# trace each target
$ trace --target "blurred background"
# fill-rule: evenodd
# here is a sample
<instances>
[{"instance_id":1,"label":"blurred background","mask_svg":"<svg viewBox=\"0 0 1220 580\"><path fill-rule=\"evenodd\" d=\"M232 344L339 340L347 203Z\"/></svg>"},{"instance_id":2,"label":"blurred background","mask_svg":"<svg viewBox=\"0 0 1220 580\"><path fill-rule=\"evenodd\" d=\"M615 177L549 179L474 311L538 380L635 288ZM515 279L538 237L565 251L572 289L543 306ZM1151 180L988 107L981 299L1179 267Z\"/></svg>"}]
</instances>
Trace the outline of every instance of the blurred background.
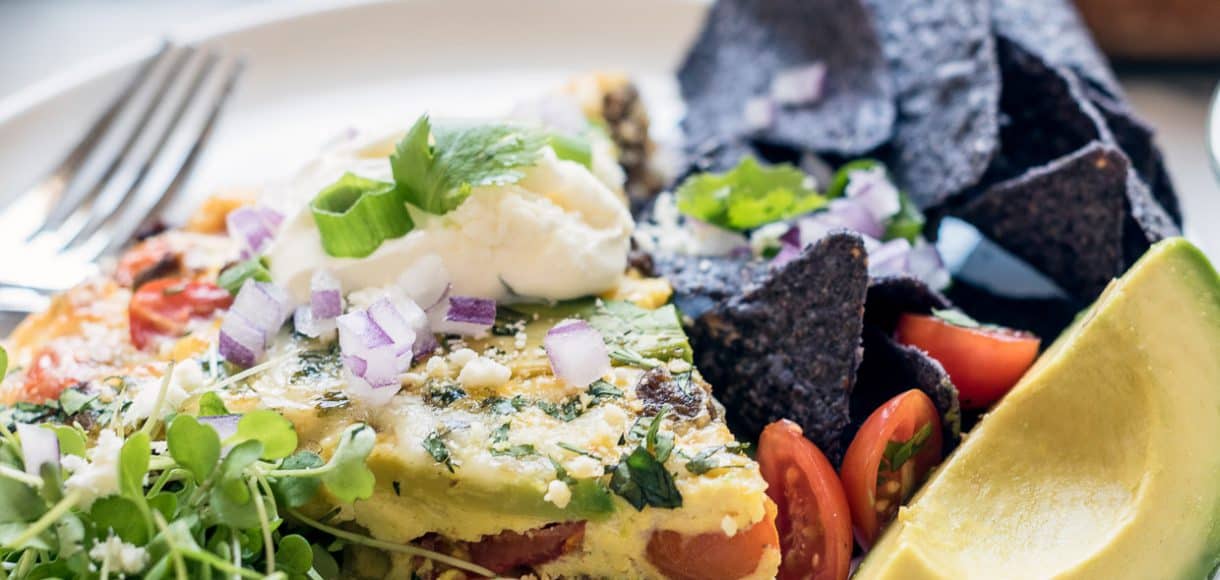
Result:
<instances>
[{"instance_id":1,"label":"blurred background","mask_svg":"<svg viewBox=\"0 0 1220 580\"><path fill-rule=\"evenodd\" d=\"M1215 194L1217 212L1220 216L1220 186L1212 173L1203 140L1209 102L1220 76L1220 0L1076 0L1084 17L1088 20L1100 45L1109 53L1136 109L1159 130L1161 143L1166 151L1169 169L1180 191L1207 191ZM36 83L97 56L189 26L201 20L213 20L247 7L285 2L273 0L0 0L0 101Z\"/></svg>"}]
</instances>

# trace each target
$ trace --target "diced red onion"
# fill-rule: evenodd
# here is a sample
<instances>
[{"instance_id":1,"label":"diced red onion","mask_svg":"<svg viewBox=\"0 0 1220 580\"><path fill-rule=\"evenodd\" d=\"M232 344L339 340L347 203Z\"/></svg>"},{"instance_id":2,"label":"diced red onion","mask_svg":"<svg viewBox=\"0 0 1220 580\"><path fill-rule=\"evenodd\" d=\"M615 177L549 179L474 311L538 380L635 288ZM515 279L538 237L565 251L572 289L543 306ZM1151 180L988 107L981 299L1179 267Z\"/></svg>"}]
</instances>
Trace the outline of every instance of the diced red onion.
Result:
<instances>
[{"instance_id":1,"label":"diced red onion","mask_svg":"<svg viewBox=\"0 0 1220 580\"><path fill-rule=\"evenodd\" d=\"M314 318L312 312L312 308L306 304L297 308L293 317L293 324L295 331L310 338L333 339L335 333L337 329L337 323L335 318L328 318L320 320Z\"/></svg>"},{"instance_id":2,"label":"diced red onion","mask_svg":"<svg viewBox=\"0 0 1220 580\"><path fill-rule=\"evenodd\" d=\"M600 333L582 320L565 320L551 328L544 339L544 348L548 355L552 370L557 377L571 384L585 386L600 378L610 370L610 361L607 349Z\"/></svg>"},{"instance_id":3,"label":"diced red onion","mask_svg":"<svg viewBox=\"0 0 1220 580\"><path fill-rule=\"evenodd\" d=\"M375 324L367 310L357 310L343 315L337 318L340 348L344 354L362 355L376 348L391 345L392 341L382 328Z\"/></svg>"},{"instance_id":4,"label":"diced red onion","mask_svg":"<svg viewBox=\"0 0 1220 580\"><path fill-rule=\"evenodd\" d=\"M439 304L448 292L451 279L442 259L438 255L430 254L420 258L398 277L398 284L414 302L426 311Z\"/></svg>"},{"instance_id":5,"label":"diced red onion","mask_svg":"<svg viewBox=\"0 0 1220 580\"><path fill-rule=\"evenodd\" d=\"M276 334L284 323L293 313L292 301L286 292L275 284L268 282L260 282L250 279L245 282L239 291L229 312L236 312L246 319L268 339Z\"/></svg>"},{"instance_id":6,"label":"diced red onion","mask_svg":"<svg viewBox=\"0 0 1220 580\"><path fill-rule=\"evenodd\" d=\"M239 414L225 414L227 415L206 416L198 417L198 422L212 427L216 432L222 442L229 439L237 433L238 424L242 416Z\"/></svg>"},{"instance_id":7,"label":"diced red onion","mask_svg":"<svg viewBox=\"0 0 1220 580\"><path fill-rule=\"evenodd\" d=\"M799 246L785 242L781 244L779 252L772 258L771 266L777 268L785 264L799 256L802 248Z\"/></svg>"},{"instance_id":8,"label":"diced red onion","mask_svg":"<svg viewBox=\"0 0 1220 580\"><path fill-rule=\"evenodd\" d=\"M775 102L786 105L807 105L817 102L823 95L827 69L823 62L815 62L807 64L789 68L778 72L772 79L770 90L770 96Z\"/></svg>"},{"instance_id":9,"label":"diced red onion","mask_svg":"<svg viewBox=\"0 0 1220 580\"><path fill-rule=\"evenodd\" d=\"M743 116L744 121L747 131L758 131L771 127L774 122L776 111L776 103L767 97L756 97L748 100L744 105Z\"/></svg>"},{"instance_id":10,"label":"diced red onion","mask_svg":"<svg viewBox=\"0 0 1220 580\"><path fill-rule=\"evenodd\" d=\"M938 290L943 289L949 285L951 277L941 258L936 246L921 238L916 241L909 254L907 267L910 274L921 280L930 287Z\"/></svg>"},{"instance_id":11,"label":"diced red onion","mask_svg":"<svg viewBox=\"0 0 1220 580\"><path fill-rule=\"evenodd\" d=\"M494 325L496 314L496 304L495 300L464 296L449 296L450 307L446 315L446 320L452 322L463 322L487 326Z\"/></svg>"},{"instance_id":12,"label":"diced red onion","mask_svg":"<svg viewBox=\"0 0 1220 580\"><path fill-rule=\"evenodd\" d=\"M453 305L452 297L447 297L426 311L431 330L436 333L463 336L482 336L490 330L492 324L484 324L452 319L450 315ZM460 318L459 315L453 318Z\"/></svg>"},{"instance_id":13,"label":"diced red onion","mask_svg":"<svg viewBox=\"0 0 1220 580\"><path fill-rule=\"evenodd\" d=\"M835 217L840 225L846 228L874 238L880 238L884 236L885 230L883 223L874 216L866 207L852 199L838 199L831 201L827 209L828 214Z\"/></svg>"},{"instance_id":14,"label":"diced red onion","mask_svg":"<svg viewBox=\"0 0 1220 580\"><path fill-rule=\"evenodd\" d=\"M40 426L22 423L16 423L16 429L21 445L25 470L28 474L41 477L41 467L48 463L59 466L60 450L57 436L54 431Z\"/></svg>"},{"instance_id":15,"label":"diced red onion","mask_svg":"<svg viewBox=\"0 0 1220 580\"><path fill-rule=\"evenodd\" d=\"M875 277L903 274L908 272L908 262L911 246L906 239L896 239L885 242L869 253L869 275Z\"/></svg>"},{"instance_id":16,"label":"diced red onion","mask_svg":"<svg viewBox=\"0 0 1220 580\"><path fill-rule=\"evenodd\" d=\"M242 367L248 367L253 365L257 359L261 357L266 347L266 335L238 312L231 311L226 314L220 330L218 348L220 355L230 362Z\"/></svg>"},{"instance_id":17,"label":"diced red onion","mask_svg":"<svg viewBox=\"0 0 1220 580\"><path fill-rule=\"evenodd\" d=\"M876 167L871 169L850 172L848 182L845 189L846 197L860 204L879 222L883 221L899 212L901 208L898 190L887 177L883 168Z\"/></svg>"},{"instance_id":18,"label":"diced red onion","mask_svg":"<svg viewBox=\"0 0 1220 580\"><path fill-rule=\"evenodd\" d=\"M283 220L283 216L273 209L256 206L247 206L231 211L226 217L226 226L229 233L241 243L245 252L250 255L258 255L264 250L274 237L276 231Z\"/></svg>"},{"instance_id":19,"label":"diced red onion","mask_svg":"<svg viewBox=\"0 0 1220 580\"><path fill-rule=\"evenodd\" d=\"M311 281L311 296L310 305L312 310L311 314L315 320L322 320L334 318L342 314L343 310L343 301L341 293L341 285L339 280L327 270L320 269L314 272Z\"/></svg>"}]
</instances>

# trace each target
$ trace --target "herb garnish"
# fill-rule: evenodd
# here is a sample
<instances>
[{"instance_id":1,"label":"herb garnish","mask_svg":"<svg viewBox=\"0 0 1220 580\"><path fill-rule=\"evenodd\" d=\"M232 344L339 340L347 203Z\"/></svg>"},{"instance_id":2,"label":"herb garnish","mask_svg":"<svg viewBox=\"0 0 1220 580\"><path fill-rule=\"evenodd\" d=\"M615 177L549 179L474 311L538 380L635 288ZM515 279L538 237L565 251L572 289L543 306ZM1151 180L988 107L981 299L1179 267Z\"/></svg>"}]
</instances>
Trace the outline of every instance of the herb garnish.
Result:
<instances>
[{"instance_id":1,"label":"herb garnish","mask_svg":"<svg viewBox=\"0 0 1220 580\"><path fill-rule=\"evenodd\" d=\"M467 396L466 391L460 387L459 383L449 380L440 380L430 379L425 386L424 395L424 400L429 404L438 407L443 408L448 406L454 402Z\"/></svg>"},{"instance_id":2,"label":"herb garnish","mask_svg":"<svg viewBox=\"0 0 1220 580\"><path fill-rule=\"evenodd\" d=\"M438 431L432 431L422 442L422 446L437 463L440 463L446 467L451 474L455 472L450 452L443 439L443 434Z\"/></svg>"},{"instance_id":3,"label":"herb garnish","mask_svg":"<svg viewBox=\"0 0 1220 580\"><path fill-rule=\"evenodd\" d=\"M556 443L557 446L567 451L583 456L601 461L601 457L574 445L562 441Z\"/></svg>"},{"instance_id":4,"label":"herb garnish","mask_svg":"<svg viewBox=\"0 0 1220 580\"><path fill-rule=\"evenodd\" d=\"M693 175L682 182L675 192L678 208L682 213L726 229L742 231L808 213L826 205L827 199L806 186L807 177L801 170L787 163L764 166L751 156L746 156L732 169L724 173L704 173Z\"/></svg>"},{"instance_id":5,"label":"herb garnish","mask_svg":"<svg viewBox=\"0 0 1220 580\"><path fill-rule=\"evenodd\" d=\"M663 464L673 450L673 434L662 434L659 427L668 411L667 407L654 417L644 437L644 441L629 454L622 457L613 470L610 485L612 491L622 497L636 509L641 511L646 505L661 508L676 508L682 506L682 497L674 482L673 477L666 469Z\"/></svg>"},{"instance_id":6,"label":"herb garnish","mask_svg":"<svg viewBox=\"0 0 1220 580\"><path fill-rule=\"evenodd\" d=\"M887 441L879 471L888 472L896 472L913 456L918 453L929 438L932 432L932 423L926 423L914 433L910 439L905 442Z\"/></svg>"},{"instance_id":7,"label":"herb garnish","mask_svg":"<svg viewBox=\"0 0 1220 580\"><path fill-rule=\"evenodd\" d=\"M50 426L56 434L72 475L66 482L57 464L47 464L40 478L27 475L20 469L19 439L7 433L0 441L0 514L5 520L0 537L4 560L15 564L8 572L23 577L97 577L109 574L158 578L219 575L254 578L279 571L290 578L317 577L335 561L325 548L289 531L280 511L306 504L322 486L344 502L372 496L373 476L365 464L375 439L371 428L354 424L344 432L329 462L306 450L293 453L298 439L291 423L274 411L260 410L241 416L235 435L222 442L216 430L188 414L177 413L164 431L166 452L154 455L152 438L143 430L125 436L104 428L94 449L87 450L83 430L63 425ZM73 484L78 472L109 468L118 470L116 487ZM149 558L144 564L113 562L102 547L122 541ZM353 542L368 542L358 535Z\"/></svg>"},{"instance_id":8,"label":"herb garnish","mask_svg":"<svg viewBox=\"0 0 1220 580\"><path fill-rule=\"evenodd\" d=\"M614 385L602 379L598 379L591 384L588 389L588 394L595 399L595 403L604 399L619 398L623 398L623 391Z\"/></svg>"},{"instance_id":9,"label":"herb garnish","mask_svg":"<svg viewBox=\"0 0 1220 580\"><path fill-rule=\"evenodd\" d=\"M509 124L443 125L433 126L425 114L418 119L397 146L390 158L391 170L400 195L409 203L429 213L442 215L457 208L471 193L474 187L517 183L524 175L520 168L535 164L547 142L547 135L533 128Z\"/></svg>"}]
</instances>

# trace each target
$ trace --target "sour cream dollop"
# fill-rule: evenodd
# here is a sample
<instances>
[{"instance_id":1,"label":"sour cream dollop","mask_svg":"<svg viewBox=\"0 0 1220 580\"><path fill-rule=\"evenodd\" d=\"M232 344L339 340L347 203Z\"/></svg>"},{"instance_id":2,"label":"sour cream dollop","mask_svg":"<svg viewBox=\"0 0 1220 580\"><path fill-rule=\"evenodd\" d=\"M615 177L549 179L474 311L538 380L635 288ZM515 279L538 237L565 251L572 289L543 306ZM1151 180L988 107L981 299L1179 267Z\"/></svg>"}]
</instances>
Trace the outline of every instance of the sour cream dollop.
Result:
<instances>
[{"instance_id":1,"label":"sour cream dollop","mask_svg":"<svg viewBox=\"0 0 1220 580\"><path fill-rule=\"evenodd\" d=\"M345 292L393 284L403 272L427 256L439 256L450 275L453 293L505 301L532 299L561 300L596 294L616 287L625 271L633 223L620 192L577 162L558 159L549 147L535 165L523 169L524 178L512 185L477 187L460 207L440 217L411 209L415 227L404 237L388 240L365 258L338 258L327 255L307 203L320 189L347 171L373 179L390 180L389 163L382 156L379 163L369 156L374 147L333 153L305 171L287 192L296 214L282 226L268 254L273 278L299 301L307 301L311 276L316 269L327 269L340 279ZM595 157L606 154L595 148Z\"/></svg>"}]
</instances>

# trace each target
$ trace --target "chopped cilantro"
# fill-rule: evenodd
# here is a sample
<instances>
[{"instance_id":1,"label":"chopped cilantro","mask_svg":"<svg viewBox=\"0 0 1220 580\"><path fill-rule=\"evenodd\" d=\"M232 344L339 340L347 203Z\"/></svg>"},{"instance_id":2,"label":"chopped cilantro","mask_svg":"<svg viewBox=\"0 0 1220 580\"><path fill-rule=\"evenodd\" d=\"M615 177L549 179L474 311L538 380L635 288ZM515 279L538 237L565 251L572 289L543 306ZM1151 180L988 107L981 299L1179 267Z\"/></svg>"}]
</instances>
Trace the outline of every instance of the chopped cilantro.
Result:
<instances>
[{"instance_id":1,"label":"chopped cilantro","mask_svg":"<svg viewBox=\"0 0 1220 580\"><path fill-rule=\"evenodd\" d=\"M98 394L88 395L78 389L72 388L62 392L59 399L59 404L62 410L65 415L74 415L90 407L92 403L98 399Z\"/></svg>"},{"instance_id":2,"label":"chopped cilantro","mask_svg":"<svg viewBox=\"0 0 1220 580\"><path fill-rule=\"evenodd\" d=\"M980 328L981 324L960 310L954 309L933 309L932 313L934 317L955 326L966 328Z\"/></svg>"},{"instance_id":3,"label":"chopped cilantro","mask_svg":"<svg viewBox=\"0 0 1220 580\"><path fill-rule=\"evenodd\" d=\"M424 400L431 405L442 408L446 407L454 402L467 396L466 391L460 387L458 383L448 380L429 380L426 385L424 393Z\"/></svg>"},{"instance_id":4,"label":"chopped cilantro","mask_svg":"<svg viewBox=\"0 0 1220 580\"><path fill-rule=\"evenodd\" d=\"M596 459L600 461L600 457L577 446L562 441L555 444L563 449L576 454Z\"/></svg>"},{"instance_id":5,"label":"chopped cilantro","mask_svg":"<svg viewBox=\"0 0 1220 580\"><path fill-rule=\"evenodd\" d=\"M531 444L518 444L506 447L492 448L493 455L508 456L515 458L520 458L537 454L535 447Z\"/></svg>"},{"instance_id":6,"label":"chopped cilantro","mask_svg":"<svg viewBox=\"0 0 1220 580\"><path fill-rule=\"evenodd\" d=\"M397 187L408 202L429 213L442 215L457 208L470 194L474 187L515 183L523 177L522 167L531 166L536 162L548 140L547 135L535 129L511 124L432 125L427 115L420 117L397 146L390 159L392 173Z\"/></svg>"},{"instance_id":7,"label":"chopped cilantro","mask_svg":"<svg viewBox=\"0 0 1220 580\"><path fill-rule=\"evenodd\" d=\"M932 433L932 423L926 423L914 433L910 439L905 442L887 441L881 464L881 471L896 472L913 456L919 452Z\"/></svg>"},{"instance_id":8,"label":"chopped cilantro","mask_svg":"<svg viewBox=\"0 0 1220 580\"><path fill-rule=\"evenodd\" d=\"M488 409L492 412L498 415L509 415L522 410L528 406L529 402L521 395L516 395L510 399L499 396L494 396L488 397L482 401L483 408Z\"/></svg>"},{"instance_id":9,"label":"chopped cilantro","mask_svg":"<svg viewBox=\"0 0 1220 580\"><path fill-rule=\"evenodd\" d=\"M433 431L421 442L424 448L435 461L444 465L452 474L455 470L450 453L443 439L443 435L438 431Z\"/></svg>"},{"instance_id":10,"label":"chopped cilantro","mask_svg":"<svg viewBox=\"0 0 1220 580\"><path fill-rule=\"evenodd\" d=\"M507 441L509 431L511 422L505 422L492 431L491 436L491 440L493 447L498 444L501 444Z\"/></svg>"},{"instance_id":11,"label":"chopped cilantro","mask_svg":"<svg viewBox=\"0 0 1220 580\"><path fill-rule=\"evenodd\" d=\"M724 173L705 173L693 175L682 182L675 193L679 210L685 214L711 224L731 230L742 231L805 214L825 206L827 199L806 186L807 175L791 164L761 165L754 157L745 157L732 169Z\"/></svg>"},{"instance_id":12,"label":"chopped cilantro","mask_svg":"<svg viewBox=\"0 0 1220 580\"><path fill-rule=\"evenodd\" d=\"M643 443L639 445L629 454L623 456L613 470L610 485L610 489L622 497L638 510L642 510L645 505L662 508L676 508L682 506L682 497L674 482L672 475L666 470L663 463L670 456L674 445L672 433L662 433L660 427L669 408L665 408L653 418L643 437Z\"/></svg>"},{"instance_id":13,"label":"chopped cilantro","mask_svg":"<svg viewBox=\"0 0 1220 580\"><path fill-rule=\"evenodd\" d=\"M548 415L565 422L569 422L582 415L585 409L583 404L579 396L573 396L561 404L557 404L546 401L537 401L536 406Z\"/></svg>"},{"instance_id":14,"label":"chopped cilantro","mask_svg":"<svg viewBox=\"0 0 1220 580\"><path fill-rule=\"evenodd\" d=\"M617 398L622 398L624 394L622 390L610 383L602 379L598 379L591 384L588 389L588 394L595 399L595 402L599 402L604 399Z\"/></svg>"}]
</instances>

